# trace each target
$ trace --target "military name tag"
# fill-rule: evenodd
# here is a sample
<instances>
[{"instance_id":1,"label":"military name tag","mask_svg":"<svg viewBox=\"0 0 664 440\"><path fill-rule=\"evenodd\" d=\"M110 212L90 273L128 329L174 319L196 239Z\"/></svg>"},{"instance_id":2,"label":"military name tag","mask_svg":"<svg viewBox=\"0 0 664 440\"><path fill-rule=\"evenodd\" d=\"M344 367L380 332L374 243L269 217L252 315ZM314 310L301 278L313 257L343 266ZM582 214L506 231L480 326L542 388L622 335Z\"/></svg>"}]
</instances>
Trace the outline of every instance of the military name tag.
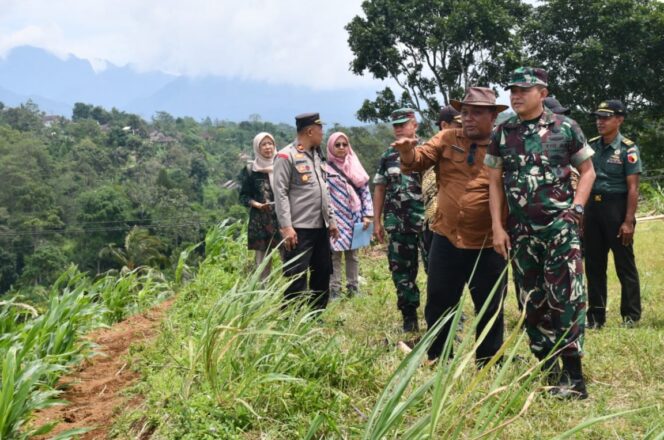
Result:
<instances>
[{"instance_id":1,"label":"military name tag","mask_svg":"<svg viewBox=\"0 0 664 440\"><path fill-rule=\"evenodd\" d=\"M619 154L616 153L609 157L607 161L608 164L622 164L622 161ZM628 158L629 160L629 156L628 154Z\"/></svg>"}]
</instances>

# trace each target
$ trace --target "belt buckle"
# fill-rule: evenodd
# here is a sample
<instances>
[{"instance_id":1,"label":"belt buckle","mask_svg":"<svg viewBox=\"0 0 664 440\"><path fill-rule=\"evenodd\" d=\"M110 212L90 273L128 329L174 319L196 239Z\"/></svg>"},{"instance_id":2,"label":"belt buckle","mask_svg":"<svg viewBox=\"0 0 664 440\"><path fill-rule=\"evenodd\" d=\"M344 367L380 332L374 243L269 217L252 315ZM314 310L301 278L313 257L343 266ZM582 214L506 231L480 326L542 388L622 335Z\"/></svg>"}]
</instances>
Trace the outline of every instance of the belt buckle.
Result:
<instances>
[{"instance_id":1,"label":"belt buckle","mask_svg":"<svg viewBox=\"0 0 664 440\"><path fill-rule=\"evenodd\" d=\"M600 194L595 194L594 197L594 201L597 202L602 202L602 195Z\"/></svg>"}]
</instances>

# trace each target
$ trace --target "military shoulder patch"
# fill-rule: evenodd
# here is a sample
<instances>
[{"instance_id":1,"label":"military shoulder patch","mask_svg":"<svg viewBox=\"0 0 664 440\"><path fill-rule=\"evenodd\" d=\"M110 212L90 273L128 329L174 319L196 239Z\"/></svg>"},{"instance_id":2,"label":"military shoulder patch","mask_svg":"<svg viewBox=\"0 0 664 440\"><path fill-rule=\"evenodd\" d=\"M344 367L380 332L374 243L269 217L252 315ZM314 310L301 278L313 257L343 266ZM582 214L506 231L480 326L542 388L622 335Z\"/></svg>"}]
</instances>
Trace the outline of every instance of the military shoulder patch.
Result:
<instances>
[{"instance_id":1,"label":"military shoulder patch","mask_svg":"<svg viewBox=\"0 0 664 440\"><path fill-rule=\"evenodd\" d=\"M630 146L634 145L634 142L632 140L623 137L622 141L625 145Z\"/></svg>"},{"instance_id":2,"label":"military shoulder patch","mask_svg":"<svg viewBox=\"0 0 664 440\"><path fill-rule=\"evenodd\" d=\"M633 164L637 162L638 162L638 156L636 152L632 152L627 154L627 159L629 163Z\"/></svg>"},{"instance_id":3,"label":"military shoulder patch","mask_svg":"<svg viewBox=\"0 0 664 440\"><path fill-rule=\"evenodd\" d=\"M289 159L289 158L288 154L284 153L278 153L277 156L279 158L285 159Z\"/></svg>"},{"instance_id":4,"label":"military shoulder patch","mask_svg":"<svg viewBox=\"0 0 664 440\"><path fill-rule=\"evenodd\" d=\"M632 152L636 153L638 151L636 147L634 146L627 149L627 153L632 153Z\"/></svg>"},{"instance_id":5,"label":"military shoulder patch","mask_svg":"<svg viewBox=\"0 0 664 440\"><path fill-rule=\"evenodd\" d=\"M593 142L599 139L602 136L598 136L593 138L592 138L587 141L589 142Z\"/></svg>"}]
</instances>

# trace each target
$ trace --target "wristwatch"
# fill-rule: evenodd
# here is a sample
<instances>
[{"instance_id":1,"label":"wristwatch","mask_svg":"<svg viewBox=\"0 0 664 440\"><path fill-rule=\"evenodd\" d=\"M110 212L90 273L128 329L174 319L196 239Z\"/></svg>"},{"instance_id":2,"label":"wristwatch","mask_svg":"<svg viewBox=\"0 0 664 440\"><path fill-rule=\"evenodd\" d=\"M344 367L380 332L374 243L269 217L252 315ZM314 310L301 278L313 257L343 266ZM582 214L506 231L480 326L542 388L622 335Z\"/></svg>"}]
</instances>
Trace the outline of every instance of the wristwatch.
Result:
<instances>
[{"instance_id":1,"label":"wristwatch","mask_svg":"<svg viewBox=\"0 0 664 440\"><path fill-rule=\"evenodd\" d=\"M580 216L583 216L584 212L584 206L580 204L574 204L572 207L572 211L576 214Z\"/></svg>"}]
</instances>

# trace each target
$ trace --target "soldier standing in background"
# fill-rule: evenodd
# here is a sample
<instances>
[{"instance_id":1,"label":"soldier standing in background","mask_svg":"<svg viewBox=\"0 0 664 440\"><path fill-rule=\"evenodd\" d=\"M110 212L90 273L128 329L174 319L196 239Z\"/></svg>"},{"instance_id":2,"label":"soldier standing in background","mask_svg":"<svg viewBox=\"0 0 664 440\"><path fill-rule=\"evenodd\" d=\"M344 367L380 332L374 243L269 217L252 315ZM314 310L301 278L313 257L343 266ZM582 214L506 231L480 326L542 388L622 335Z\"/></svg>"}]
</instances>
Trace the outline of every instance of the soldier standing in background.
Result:
<instances>
[{"instance_id":1,"label":"soldier standing in background","mask_svg":"<svg viewBox=\"0 0 664 440\"><path fill-rule=\"evenodd\" d=\"M537 358L546 361L544 366L549 372L549 379L554 387L550 393L558 397L584 399L588 396L583 376L581 359L585 314L585 294L583 282L583 268L578 229L595 176L590 158L593 154L578 124L566 116L554 114L542 105L547 93L547 74L543 69L526 67L515 70L506 89L510 89L510 101L516 114L497 127L484 162L490 169L490 201L495 251L509 259L511 249L515 271L515 278L525 302L526 312L526 329L530 339L530 349ZM576 193L571 187L571 166L576 166L581 175ZM501 220L506 201L509 211L506 232ZM563 374L558 374L560 369L557 353L562 357Z\"/></svg>"},{"instance_id":2,"label":"soldier standing in background","mask_svg":"<svg viewBox=\"0 0 664 440\"><path fill-rule=\"evenodd\" d=\"M424 259L425 253L422 244L422 235L424 212L421 188L421 177L419 173L405 175L401 173L399 152L390 146L380 158L378 170L374 178L374 235L382 243L385 237L385 232L389 233L388 250L389 267L397 293L397 305L403 316L403 331L408 332L419 331L417 312L420 302L420 293L416 281L418 270L418 246L422 251ZM396 138L415 138L418 126L413 109L403 108L391 113L391 120Z\"/></svg>"},{"instance_id":3,"label":"soldier standing in background","mask_svg":"<svg viewBox=\"0 0 664 440\"><path fill-rule=\"evenodd\" d=\"M586 273L588 281L589 305L587 317L589 328L601 328L606 320L607 288L607 261L609 249L613 253L616 270L621 286L621 303L620 312L625 326L633 326L641 318L640 283L633 250L633 239L636 222L635 217L639 194L639 183L642 166L638 145L621 135L620 128L627 113L622 102L618 100L608 100L600 104L598 109L593 113L600 136L590 140L590 144L594 151L593 162L597 175L585 215L585 251Z\"/></svg>"},{"instance_id":4,"label":"soldier standing in background","mask_svg":"<svg viewBox=\"0 0 664 440\"><path fill-rule=\"evenodd\" d=\"M318 113L307 113L296 116L297 137L295 142L280 150L274 164L274 183L275 205L281 235L284 240L284 276L296 278L285 292L285 300L295 299L307 291L307 270L310 270L309 280L310 304L315 309L325 309L329 298L329 282L332 269L330 242L329 237L338 238L338 232L330 203L320 146L323 138L322 122Z\"/></svg>"},{"instance_id":5,"label":"soldier standing in background","mask_svg":"<svg viewBox=\"0 0 664 440\"><path fill-rule=\"evenodd\" d=\"M544 101L544 106L546 107L554 113L567 116L571 113L570 109L566 107L563 107L557 99L553 97L546 97Z\"/></svg>"}]
</instances>

